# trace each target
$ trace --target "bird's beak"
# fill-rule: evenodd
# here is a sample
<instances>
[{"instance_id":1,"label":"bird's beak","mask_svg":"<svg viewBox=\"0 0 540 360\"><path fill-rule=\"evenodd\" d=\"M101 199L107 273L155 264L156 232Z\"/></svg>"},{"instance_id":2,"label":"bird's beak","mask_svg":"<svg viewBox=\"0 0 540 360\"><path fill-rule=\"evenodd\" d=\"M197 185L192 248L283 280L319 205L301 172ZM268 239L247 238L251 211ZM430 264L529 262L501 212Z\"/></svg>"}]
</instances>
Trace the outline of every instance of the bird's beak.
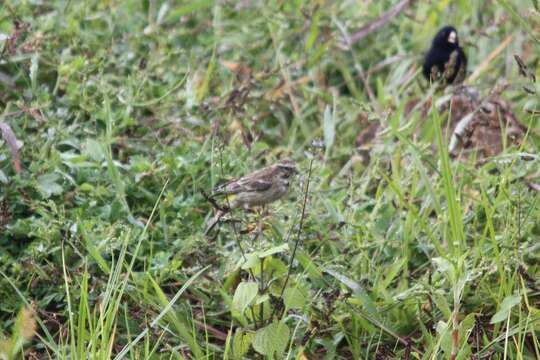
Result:
<instances>
[{"instance_id":1,"label":"bird's beak","mask_svg":"<svg viewBox=\"0 0 540 360\"><path fill-rule=\"evenodd\" d=\"M453 31L449 34L448 38L448 42L454 44L456 43L457 39L457 35L455 31Z\"/></svg>"}]
</instances>

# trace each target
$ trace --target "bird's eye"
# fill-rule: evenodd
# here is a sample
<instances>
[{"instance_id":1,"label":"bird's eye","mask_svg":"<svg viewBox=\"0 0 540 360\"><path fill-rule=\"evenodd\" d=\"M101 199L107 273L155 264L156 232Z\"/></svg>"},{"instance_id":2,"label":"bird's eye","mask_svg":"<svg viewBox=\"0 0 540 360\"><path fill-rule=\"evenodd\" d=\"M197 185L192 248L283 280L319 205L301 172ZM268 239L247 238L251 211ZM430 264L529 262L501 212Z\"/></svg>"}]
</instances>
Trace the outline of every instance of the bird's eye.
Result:
<instances>
[{"instance_id":1,"label":"bird's eye","mask_svg":"<svg viewBox=\"0 0 540 360\"><path fill-rule=\"evenodd\" d=\"M292 174L288 172L284 172L282 175L282 177L283 179L287 179L291 177Z\"/></svg>"}]
</instances>

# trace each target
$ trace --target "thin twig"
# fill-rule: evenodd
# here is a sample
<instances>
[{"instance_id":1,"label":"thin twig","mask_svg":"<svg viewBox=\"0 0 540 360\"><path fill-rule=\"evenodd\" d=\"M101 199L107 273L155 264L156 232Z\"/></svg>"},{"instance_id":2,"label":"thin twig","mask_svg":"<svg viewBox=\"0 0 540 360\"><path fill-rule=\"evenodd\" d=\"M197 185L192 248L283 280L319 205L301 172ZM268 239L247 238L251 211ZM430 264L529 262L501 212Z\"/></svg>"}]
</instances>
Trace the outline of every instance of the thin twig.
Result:
<instances>
[{"instance_id":1,"label":"thin twig","mask_svg":"<svg viewBox=\"0 0 540 360\"><path fill-rule=\"evenodd\" d=\"M370 100L373 105L375 112L380 115L381 114L381 110L374 92L373 91L369 83L368 78L365 74L365 73L362 66L359 62L357 62L355 58L355 67L358 71L361 80L367 93Z\"/></svg>"},{"instance_id":2,"label":"thin twig","mask_svg":"<svg viewBox=\"0 0 540 360\"><path fill-rule=\"evenodd\" d=\"M373 74L383 69L388 66L393 64L397 62L400 62L408 58L404 55L395 55L386 58L368 69L367 74L368 78Z\"/></svg>"},{"instance_id":3,"label":"thin twig","mask_svg":"<svg viewBox=\"0 0 540 360\"><path fill-rule=\"evenodd\" d=\"M307 205L307 201L309 193L309 188L311 177L314 158L310 159L310 164L308 172L308 176L306 181L306 185L304 193L304 198L302 208L301 216L296 235L296 239L292 254L289 262L288 271L285 281L281 290L279 298L282 298L292 272L292 268L294 259L301 239L301 234L305 217L305 212Z\"/></svg>"},{"instance_id":4,"label":"thin twig","mask_svg":"<svg viewBox=\"0 0 540 360\"><path fill-rule=\"evenodd\" d=\"M378 18L359 29L350 36L350 44L353 44L365 38L372 33L378 30L412 4L413 0L402 0L392 8L383 14Z\"/></svg>"},{"instance_id":5,"label":"thin twig","mask_svg":"<svg viewBox=\"0 0 540 360\"><path fill-rule=\"evenodd\" d=\"M214 198L209 195L202 189L200 191L202 195L205 199L207 201L216 209L222 211L226 211L230 210L229 208L225 207L219 205Z\"/></svg>"}]
</instances>

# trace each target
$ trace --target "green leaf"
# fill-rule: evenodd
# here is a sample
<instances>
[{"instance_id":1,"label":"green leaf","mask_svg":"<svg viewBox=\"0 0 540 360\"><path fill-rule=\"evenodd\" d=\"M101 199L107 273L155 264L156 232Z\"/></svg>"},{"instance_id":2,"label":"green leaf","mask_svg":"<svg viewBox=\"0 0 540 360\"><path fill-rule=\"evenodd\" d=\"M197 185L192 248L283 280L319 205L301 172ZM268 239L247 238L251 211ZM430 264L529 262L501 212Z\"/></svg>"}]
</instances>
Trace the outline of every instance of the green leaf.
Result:
<instances>
[{"instance_id":1,"label":"green leaf","mask_svg":"<svg viewBox=\"0 0 540 360\"><path fill-rule=\"evenodd\" d=\"M510 314L512 308L517 305L521 302L521 295L512 295L505 298L502 303L499 310L491 319L490 323L493 324L506 320Z\"/></svg>"},{"instance_id":2,"label":"green leaf","mask_svg":"<svg viewBox=\"0 0 540 360\"><path fill-rule=\"evenodd\" d=\"M257 283L253 282L243 282L238 285L233 298L233 306L242 314L246 308L250 305L257 295L258 291L258 287Z\"/></svg>"},{"instance_id":3,"label":"green leaf","mask_svg":"<svg viewBox=\"0 0 540 360\"><path fill-rule=\"evenodd\" d=\"M264 270L267 272L272 273L277 277L281 275L283 275L287 273L288 269L287 265L284 262L277 258L272 257L268 257L264 259Z\"/></svg>"},{"instance_id":4,"label":"green leaf","mask_svg":"<svg viewBox=\"0 0 540 360\"><path fill-rule=\"evenodd\" d=\"M344 275L337 272L331 269L325 269L325 272L332 276L352 290L353 292L357 292L363 288L358 283Z\"/></svg>"},{"instance_id":5,"label":"green leaf","mask_svg":"<svg viewBox=\"0 0 540 360\"><path fill-rule=\"evenodd\" d=\"M436 294L433 296L433 300L438 309L441 311L446 318L450 318L452 313L452 312L448 303L445 297L439 294Z\"/></svg>"},{"instance_id":6,"label":"green leaf","mask_svg":"<svg viewBox=\"0 0 540 360\"><path fill-rule=\"evenodd\" d=\"M54 173L42 175L37 178L38 186L38 190L42 193L45 198L49 198L53 195L58 195L62 193L63 189L57 182L59 179L59 175Z\"/></svg>"},{"instance_id":7,"label":"green leaf","mask_svg":"<svg viewBox=\"0 0 540 360\"><path fill-rule=\"evenodd\" d=\"M88 183L84 183L79 186L79 190L82 192L90 193L94 191L95 189L96 188L92 185Z\"/></svg>"},{"instance_id":8,"label":"green leaf","mask_svg":"<svg viewBox=\"0 0 540 360\"><path fill-rule=\"evenodd\" d=\"M259 258L263 258L279 253L287 251L289 248L288 243L287 245L286 243L281 245L273 247L269 249L259 253Z\"/></svg>"},{"instance_id":9,"label":"green leaf","mask_svg":"<svg viewBox=\"0 0 540 360\"><path fill-rule=\"evenodd\" d=\"M307 295L307 291L303 291L303 289L296 287L289 287L284 290L283 297L285 306L290 309L302 309L306 303Z\"/></svg>"},{"instance_id":10,"label":"green leaf","mask_svg":"<svg viewBox=\"0 0 540 360\"><path fill-rule=\"evenodd\" d=\"M233 342L233 359L242 359L246 355L253 340L254 334L250 333L246 333L242 330L238 330L235 335Z\"/></svg>"},{"instance_id":11,"label":"green leaf","mask_svg":"<svg viewBox=\"0 0 540 360\"><path fill-rule=\"evenodd\" d=\"M335 134L335 120L329 105L327 105L324 112L323 120L324 140L326 149L326 153L328 154L334 142Z\"/></svg>"},{"instance_id":12,"label":"green leaf","mask_svg":"<svg viewBox=\"0 0 540 360\"><path fill-rule=\"evenodd\" d=\"M4 172L1 169L0 171L0 182L6 184L7 184L9 180L8 179Z\"/></svg>"},{"instance_id":13,"label":"green leaf","mask_svg":"<svg viewBox=\"0 0 540 360\"><path fill-rule=\"evenodd\" d=\"M441 257L437 257L432 259L432 261L435 266L437 271L444 273L453 274L454 272L454 267L451 262L450 262L446 259Z\"/></svg>"},{"instance_id":14,"label":"green leaf","mask_svg":"<svg viewBox=\"0 0 540 360\"><path fill-rule=\"evenodd\" d=\"M298 251L297 258L300 263L302 267L307 273L312 281L316 282L314 283L322 282L323 276L322 272L320 270L311 259L311 257L306 253L302 251Z\"/></svg>"},{"instance_id":15,"label":"green leaf","mask_svg":"<svg viewBox=\"0 0 540 360\"><path fill-rule=\"evenodd\" d=\"M364 306L368 312L370 316L378 320L382 317L378 311L377 312L377 307L367 292L363 289L361 285L346 276L339 273L333 270L329 269L325 269L325 272L332 276L349 288L351 289L354 295L354 299Z\"/></svg>"},{"instance_id":16,"label":"green leaf","mask_svg":"<svg viewBox=\"0 0 540 360\"><path fill-rule=\"evenodd\" d=\"M289 341L290 331L286 325L280 322L275 322L265 327L260 329L255 333L255 338L253 344L254 349L259 353L269 358L273 359L275 353L278 358L282 357L283 354Z\"/></svg>"},{"instance_id":17,"label":"green leaf","mask_svg":"<svg viewBox=\"0 0 540 360\"><path fill-rule=\"evenodd\" d=\"M99 250L95 245L96 241L92 236L88 234L86 230L84 225L78 222L77 228L78 228L86 247L86 249L90 255L96 262L102 271L107 274L110 274L110 268L106 260L104 259Z\"/></svg>"},{"instance_id":18,"label":"green leaf","mask_svg":"<svg viewBox=\"0 0 540 360\"><path fill-rule=\"evenodd\" d=\"M246 254L245 259L246 260L242 259L241 261L240 268L243 270L247 270L252 268L256 266L260 263L260 260L257 253L253 253L249 254Z\"/></svg>"},{"instance_id":19,"label":"green leaf","mask_svg":"<svg viewBox=\"0 0 540 360\"><path fill-rule=\"evenodd\" d=\"M91 158L96 161L101 161L105 159L105 155L106 155L102 146L98 141L91 139L87 139L85 143L85 151L87 155Z\"/></svg>"},{"instance_id":20,"label":"green leaf","mask_svg":"<svg viewBox=\"0 0 540 360\"><path fill-rule=\"evenodd\" d=\"M258 305L263 303L269 301L270 297L269 294L265 294L261 296L258 296L256 302L255 300L255 305Z\"/></svg>"},{"instance_id":21,"label":"green leaf","mask_svg":"<svg viewBox=\"0 0 540 360\"><path fill-rule=\"evenodd\" d=\"M306 41L305 48L306 51L309 51L313 46L317 38L319 33L319 29L320 11L317 11L313 17L312 16L311 24Z\"/></svg>"},{"instance_id":22,"label":"green leaf","mask_svg":"<svg viewBox=\"0 0 540 360\"><path fill-rule=\"evenodd\" d=\"M208 91L209 85L215 68L216 60L216 49L215 46L210 60L207 69L205 76L202 82L199 86L196 93L196 98L197 102L198 102L202 101L205 97Z\"/></svg>"},{"instance_id":23,"label":"green leaf","mask_svg":"<svg viewBox=\"0 0 540 360\"><path fill-rule=\"evenodd\" d=\"M451 330L447 322L439 321L436 326L436 331L439 335L438 336L440 342L440 346L443 351L447 353L451 352L452 345Z\"/></svg>"}]
</instances>

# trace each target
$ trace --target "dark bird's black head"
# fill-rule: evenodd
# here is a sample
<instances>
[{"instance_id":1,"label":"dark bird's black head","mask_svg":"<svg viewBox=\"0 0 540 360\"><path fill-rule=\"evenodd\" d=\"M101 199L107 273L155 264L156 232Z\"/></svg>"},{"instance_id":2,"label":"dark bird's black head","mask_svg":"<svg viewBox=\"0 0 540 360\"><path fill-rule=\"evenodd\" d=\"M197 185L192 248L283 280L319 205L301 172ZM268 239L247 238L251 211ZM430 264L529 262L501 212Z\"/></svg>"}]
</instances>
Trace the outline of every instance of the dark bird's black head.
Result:
<instances>
[{"instance_id":1,"label":"dark bird's black head","mask_svg":"<svg viewBox=\"0 0 540 360\"><path fill-rule=\"evenodd\" d=\"M459 41L456 29L452 26L446 26L439 30L439 31L436 35L433 40L432 47L443 48L450 48L455 49L459 47Z\"/></svg>"},{"instance_id":2,"label":"dark bird's black head","mask_svg":"<svg viewBox=\"0 0 540 360\"><path fill-rule=\"evenodd\" d=\"M456 28L452 26L445 26L439 30L433 40L432 45L425 57L423 67L423 74L429 81L441 81L445 84L449 84L454 82L460 82L464 80L466 73L467 58L463 50L459 45L459 40Z\"/></svg>"}]
</instances>

